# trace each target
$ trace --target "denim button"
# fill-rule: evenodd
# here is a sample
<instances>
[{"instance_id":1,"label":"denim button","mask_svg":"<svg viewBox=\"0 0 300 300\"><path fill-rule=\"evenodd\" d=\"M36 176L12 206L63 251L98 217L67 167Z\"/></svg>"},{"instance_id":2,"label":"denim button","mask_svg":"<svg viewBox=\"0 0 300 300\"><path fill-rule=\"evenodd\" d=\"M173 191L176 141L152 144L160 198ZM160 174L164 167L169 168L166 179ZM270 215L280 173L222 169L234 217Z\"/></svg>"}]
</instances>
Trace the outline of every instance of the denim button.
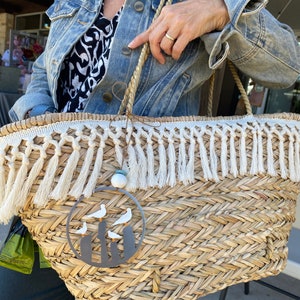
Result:
<instances>
[{"instance_id":1,"label":"denim button","mask_svg":"<svg viewBox=\"0 0 300 300\"><path fill-rule=\"evenodd\" d=\"M103 95L103 101L107 103L111 102L113 98L113 97L112 93L108 92L105 92Z\"/></svg>"},{"instance_id":2,"label":"denim button","mask_svg":"<svg viewBox=\"0 0 300 300\"><path fill-rule=\"evenodd\" d=\"M130 55L132 51L129 47L125 46L122 48L122 54L128 56Z\"/></svg>"},{"instance_id":3,"label":"denim button","mask_svg":"<svg viewBox=\"0 0 300 300\"><path fill-rule=\"evenodd\" d=\"M134 9L138 12L142 12L144 9L144 3L141 1L136 1L134 4Z\"/></svg>"}]
</instances>

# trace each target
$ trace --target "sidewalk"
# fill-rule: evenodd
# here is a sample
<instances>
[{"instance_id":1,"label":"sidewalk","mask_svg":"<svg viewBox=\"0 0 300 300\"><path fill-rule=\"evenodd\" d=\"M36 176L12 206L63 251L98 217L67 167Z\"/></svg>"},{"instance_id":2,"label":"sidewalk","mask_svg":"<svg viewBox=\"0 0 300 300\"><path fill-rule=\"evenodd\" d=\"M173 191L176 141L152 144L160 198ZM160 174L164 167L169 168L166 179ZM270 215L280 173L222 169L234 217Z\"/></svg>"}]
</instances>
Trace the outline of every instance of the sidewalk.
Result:
<instances>
[{"instance_id":1,"label":"sidewalk","mask_svg":"<svg viewBox=\"0 0 300 300\"><path fill-rule=\"evenodd\" d=\"M300 280L291 277L282 273L277 276L265 278L262 281L272 285L278 288L286 291L299 297L296 298L290 297L276 291L257 282L253 281L250 284L250 290L248 295L244 295L244 284L238 284L234 286L229 287L226 298L226 300L288 300L295 299L300 300ZM219 300L220 292L216 292L218 293L211 294L201 298L198 300Z\"/></svg>"}]
</instances>

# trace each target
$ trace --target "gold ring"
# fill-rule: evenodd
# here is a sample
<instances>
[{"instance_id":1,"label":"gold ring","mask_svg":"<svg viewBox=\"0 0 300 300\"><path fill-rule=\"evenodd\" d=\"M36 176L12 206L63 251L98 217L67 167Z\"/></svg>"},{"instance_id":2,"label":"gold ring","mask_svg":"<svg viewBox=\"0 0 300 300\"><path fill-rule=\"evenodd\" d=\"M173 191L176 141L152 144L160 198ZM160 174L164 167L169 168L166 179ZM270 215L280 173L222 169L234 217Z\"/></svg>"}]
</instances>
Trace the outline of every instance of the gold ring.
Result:
<instances>
[{"instance_id":1,"label":"gold ring","mask_svg":"<svg viewBox=\"0 0 300 300\"><path fill-rule=\"evenodd\" d=\"M175 41L175 38L174 38L167 33L166 32L165 37L171 41Z\"/></svg>"}]
</instances>

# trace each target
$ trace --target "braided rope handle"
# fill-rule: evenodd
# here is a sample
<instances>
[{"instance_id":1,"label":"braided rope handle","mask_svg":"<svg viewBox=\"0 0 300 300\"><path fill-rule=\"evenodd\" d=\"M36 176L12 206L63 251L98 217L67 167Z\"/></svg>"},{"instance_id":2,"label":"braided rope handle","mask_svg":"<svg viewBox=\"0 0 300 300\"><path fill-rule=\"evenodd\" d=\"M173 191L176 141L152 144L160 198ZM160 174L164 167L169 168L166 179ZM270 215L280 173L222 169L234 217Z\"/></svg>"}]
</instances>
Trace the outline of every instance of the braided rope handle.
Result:
<instances>
[{"instance_id":1,"label":"braided rope handle","mask_svg":"<svg viewBox=\"0 0 300 300\"><path fill-rule=\"evenodd\" d=\"M247 115L251 115L252 113L252 109L249 98L243 85L239 76L237 72L237 70L233 63L229 60L228 61L228 65L233 77L236 84L240 92L241 96L242 99L245 106Z\"/></svg>"},{"instance_id":2,"label":"braided rope handle","mask_svg":"<svg viewBox=\"0 0 300 300\"><path fill-rule=\"evenodd\" d=\"M135 97L139 82L141 73L142 72L142 68L147 59L149 55L150 51L149 43L148 42L144 44L137 65L129 83L119 109L119 114L132 113L133 104L135 99ZM154 17L153 22L159 15L164 5L168 5L172 3L172 0L167 0L165 3L165 0L161 0Z\"/></svg>"},{"instance_id":3,"label":"braided rope handle","mask_svg":"<svg viewBox=\"0 0 300 300\"><path fill-rule=\"evenodd\" d=\"M241 81L236 68L233 63L229 60L227 60L227 63L229 68L231 72L236 85L237 85L239 91L245 107L247 116L248 115L252 115L252 109L249 98L245 89ZM211 117L212 116L213 98L214 90L215 76L215 72L211 75L210 79L208 95L208 101L207 116Z\"/></svg>"}]
</instances>

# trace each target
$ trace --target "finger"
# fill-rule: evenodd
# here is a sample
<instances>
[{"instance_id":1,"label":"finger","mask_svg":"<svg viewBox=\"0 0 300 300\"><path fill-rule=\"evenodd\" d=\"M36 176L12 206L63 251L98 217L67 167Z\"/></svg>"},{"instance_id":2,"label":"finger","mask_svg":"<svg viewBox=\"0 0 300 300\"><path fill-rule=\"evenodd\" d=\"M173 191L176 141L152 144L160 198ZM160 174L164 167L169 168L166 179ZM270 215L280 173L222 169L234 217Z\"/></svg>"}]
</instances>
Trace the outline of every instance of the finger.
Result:
<instances>
[{"instance_id":1,"label":"finger","mask_svg":"<svg viewBox=\"0 0 300 300\"><path fill-rule=\"evenodd\" d=\"M149 41L150 49L151 53L155 59L157 59L159 63L164 64L165 62L165 57L162 51L161 44L161 42L164 36L164 32L160 33L152 32L149 36Z\"/></svg>"},{"instance_id":2,"label":"finger","mask_svg":"<svg viewBox=\"0 0 300 300\"><path fill-rule=\"evenodd\" d=\"M172 42L174 42L176 38L175 38L167 32L165 35L165 39L166 38Z\"/></svg>"},{"instance_id":3,"label":"finger","mask_svg":"<svg viewBox=\"0 0 300 300\"><path fill-rule=\"evenodd\" d=\"M183 33L181 36L180 34L173 45L172 50L171 55L173 59L178 60L190 41Z\"/></svg>"},{"instance_id":4,"label":"finger","mask_svg":"<svg viewBox=\"0 0 300 300\"><path fill-rule=\"evenodd\" d=\"M148 30L136 36L128 45L129 48L134 49L142 45L147 42L148 42L149 38L149 34Z\"/></svg>"},{"instance_id":5,"label":"finger","mask_svg":"<svg viewBox=\"0 0 300 300\"><path fill-rule=\"evenodd\" d=\"M167 32L162 39L160 45L161 49L168 55L171 55L172 53L172 49L174 44L176 40L177 39L173 37L176 36L172 34L172 35Z\"/></svg>"},{"instance_id":6,"label":"finger","mask_svg":"<svg viewBox=\"0 0 300 300\"><path fill-rule=\"evenodd\" d=\"M161 50L160 45L161 40L164 34L160 26L155 26L155 24L152 24L148 29L134 38L128 45L129 48L134 49L135 49L140 46L147 42L149 42L150 50L154 58L155 58L160 62L158 63L164 64L165 60L164 56Z\"/></svg>"}]
</instances>

